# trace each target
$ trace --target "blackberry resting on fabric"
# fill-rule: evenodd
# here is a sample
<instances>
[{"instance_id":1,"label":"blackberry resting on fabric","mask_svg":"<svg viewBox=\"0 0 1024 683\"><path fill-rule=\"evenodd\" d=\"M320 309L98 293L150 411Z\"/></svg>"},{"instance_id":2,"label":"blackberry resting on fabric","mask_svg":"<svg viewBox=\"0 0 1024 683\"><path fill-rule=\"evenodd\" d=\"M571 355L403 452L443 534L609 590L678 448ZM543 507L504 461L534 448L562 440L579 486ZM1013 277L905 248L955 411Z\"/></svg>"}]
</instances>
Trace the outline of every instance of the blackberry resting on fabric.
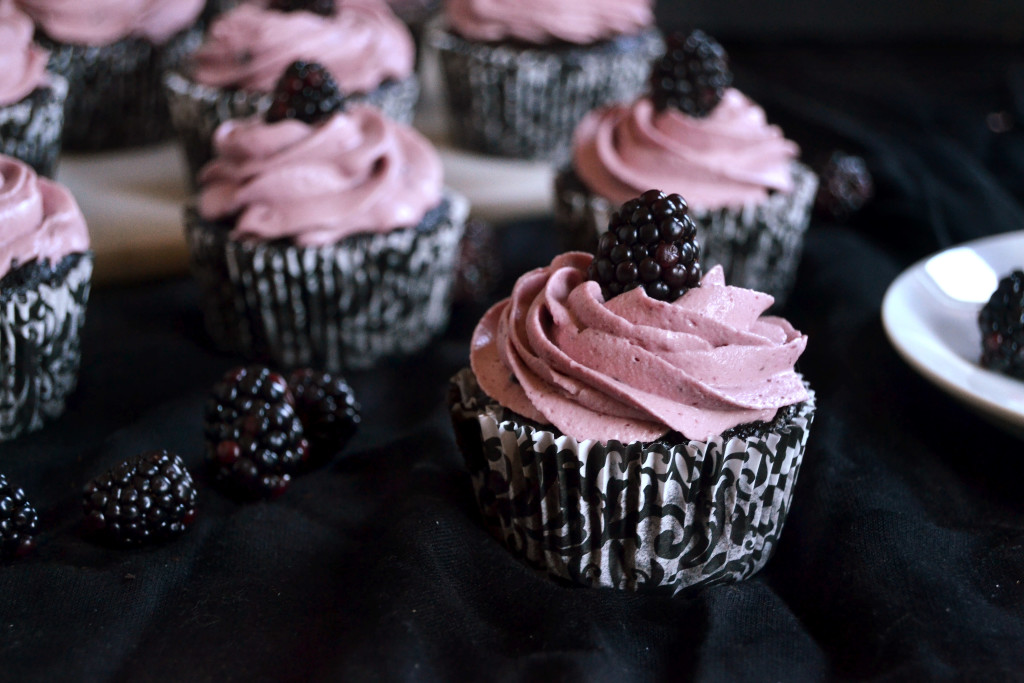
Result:
<instances>
[{"instance_id":1,"label":"blackberry resting on fabric","mask_svg":"<svg viewBox=\"0 0 1024 683\"><path fill-rule=\"evenodd\" d=\"M980 311L978 321L982 337L982 352L980 361L982 366L1024 380L1024 270L1015 270L1000 281L996 290Z\"/></svg>"},{"instance_id":2,"label":"blackberry resting on fabric","mask_svg":"<svg viewBox=\"0 0 1024 683\"><path fill-rule=\"evenodd\" d=\"M819 215L836 220L845 220L871 199L874 193L873 179L865 161L859 157L836 150L819 171L820 181L815 200L815 208Z\"/></svg>"},{"instance_id":3,"label":"blackberry resting on fabric","mask_svg":"<svg viewBox=\"0 0 1024 683\"><path fill-rule=\"evenodd\" d=\"M312 124L322 121L344 108L344 98L336 82L326 68L315 62L296 61L289 65L276 84L273 95L273 100L266 114L265 120L269 123L274 123L288 119L293 119Z\"/></svg>"},{"instance_id":4,"label":"blackberry resting on fabric","mask_svg":"<svg viewBox=\"0 0 1024 683\"><path fill-rule=\"evenodd\" d=\"M35 545L35 536L38 530L38 515L33 506L27 501L23 490L10 485L5 475L0 474L0 561L24 556L31 552Z\"/></svg>"},{"instance_id":5,"label":"blackberry resting on fabric","mask_svg":"<svg viewBox=\"0 0 1024 683\"><path fill-rule=\"evenodd\" d=\"M611 216L608 229L599 239L597 253L588 270L588 278L597 281L606 300L626 291L642 286L651 298L672 302L689 289L699 286L702 275L699 244L696 237L696 225L688 214L687 202L678 194L667 195L659 190L649 190L639 197L626 202Z\"/></svg>"},{"instance_id":6,"label":"blackberry resting on fabric","mask_svg":"<svg viewBox=\"0 0 1024 683\"><path fill-rule=\"evenodd\" d=\"M361 421L360 409L353 391L343 377L310 369L301 369L293 371L288 380L296 410L303 425L314 458L319 461L326 460L340 451L355 433Z\"/></svg>"},{"instance_id":7,"label":"blackberry resting on fabric","mask_svg":"<svg viewBox=\"0 0 1024 683\"><path fill-rule=\"evenodd\" d=\"M115 545L130 546L166 540L183 533L194 521L196 514L197 493L190 473L180 457L165 450L157 450L138 455L119 464L104 474L93 479L83 488L83 502L86 530L99 540Z\"/></svg>"},{"instance_id":8,"label":"blackberry resting on fabric","mask_svg":"<svg viewBox=\"0 0 1024 683\"><path fill-rule=\"evenodd\" d=\"M687 34L679 32L667 36L665 54L654 62L649 81L652 100L658 112L672 107L692 116L700 118L707 116L718 104L732 81L727 55L723 47L713 38L698 29Z\"/></svg>"},{"instance_id":9,"label":"blackberry resting on fabric","mask_svg":"<svg viewBox=\"0 0 1024 683\"><path fill-rule=\"evenodd\" d=\"M273 0L269 5L269 9L283 12L306 11L314 13L323 16L333 16L337 10L335 0Z\"/></svg>"}]
</instances>

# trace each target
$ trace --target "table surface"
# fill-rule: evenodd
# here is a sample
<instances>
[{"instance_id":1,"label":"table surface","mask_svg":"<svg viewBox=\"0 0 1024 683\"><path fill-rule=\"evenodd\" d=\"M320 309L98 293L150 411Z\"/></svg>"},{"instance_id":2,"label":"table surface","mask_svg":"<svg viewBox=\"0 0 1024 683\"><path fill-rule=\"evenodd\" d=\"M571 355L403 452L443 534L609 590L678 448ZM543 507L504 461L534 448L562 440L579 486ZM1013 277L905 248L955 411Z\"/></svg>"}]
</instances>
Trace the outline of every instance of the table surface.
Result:
<instances>
[{"instance_id":1,"label":"table surface","mask_svg":"<svg viewBox=\"0 0 1024 683\"><path fill-rule=\"evenodd\" d=\"M862 154L875 175L877 198L845 225L816 219L810 230L794 296L783 313L811 339L799 366L817 390L819 409L781 544L764 571L747 581L669 597L565 587L534 573L514 559L481 527L443 403L447 378L466 363L468 338L485 305L459 304L448 332L422 355L349 376L364 406L365 423L347 451L272 503L235 504L212 489L202 467L200 417L206 389L238 359L213 352L200 324L195 283L181 276L141 285L100 287L94 292L84 334L82 379L65 415L43 431L0 447L0 469L25 489L41 513L40 546L33 557L0 567L0 680L679 680L1019 680L1024 669L1024 465L1020 441L994 428L912 371L888 344L878 316L883 294L897 274L923 256L974 237L1024 228L1024 57L1019 49L963 46L729 46L739 87L760 102L812 162L835 147ZM152 447L176 450L196 472L201 489L199 518L190 533L168 545L128 551L110 551L82 539L79 491L86 480L129 455ZM501 225L501 254L507 276L495 296L506 293L515 275L552 257L550 216Z\"/></svg>"}]
</instances>

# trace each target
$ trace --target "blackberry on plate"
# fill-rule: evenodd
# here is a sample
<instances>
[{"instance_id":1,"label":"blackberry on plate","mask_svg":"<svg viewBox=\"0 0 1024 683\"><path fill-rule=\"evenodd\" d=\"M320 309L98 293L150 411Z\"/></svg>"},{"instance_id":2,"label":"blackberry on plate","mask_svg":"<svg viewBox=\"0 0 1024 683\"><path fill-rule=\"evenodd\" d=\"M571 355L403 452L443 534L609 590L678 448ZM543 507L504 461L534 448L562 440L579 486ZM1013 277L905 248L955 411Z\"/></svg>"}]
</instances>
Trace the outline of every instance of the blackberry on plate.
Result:
<instances>
[{"instance_id":1,"label":"blackberry on plate","mask_svg":"<svg viewBox=\"0 0 1024 683\"><path fill-rule=\"evenodd\" d=\"M873 179L865 161L860 157L836 150L819 171L820 181L815 200L815 208L819 215L836 220L845 220L871 199L874 193Z\"/></svg>"},{"instance_id":2,"label":"blackberry on plate","mask_svg":"<svg viewBox=\"0 0 1024 683\"><path fill-rule=\"evenodd\" d=\"M235 493L246 498L273 497L287 490L292 476L308 458L309 446L285 377L264 366L255 365L230 370L213 388L205 409L204 432L207 448L206 458L215 472L218 481Z\"/></svg>"},{"instance_id":3,"label":"blackberry on plate","mask_svg":"<svg viewBox=\"0 0 1024 683\"><path fill-rule=\"evenodd\" d=\"M35 535L38 530L38 515L33 506L27 501L23 490L10 485L5 475L0 474L0 561L26 555L35 547Z\"/></svg>"},{"instance_id":4,"label":"blackberry on plate","mask_svg":"<svg viewBox=\"0 0 1024 683\"><path fill-rule=\"evenodd\" d=\"M361 420L360 409L353 391L343 377L311 369L300 369L292 372L288 380L296 410L303 425L313 456L319 460L324 460L339 452L355 433Z\"/></svg>"},{"instance_id":5,"label":"blackberry on plate","mask_svg":"<svg viewBox=\"0 0 1024 683\"><path fill-rule=\"evenodd\" d=\"M689 215L686 201L678 194L667 195L659 190L649 190L639 197L628 201L612 214L607 232L600 236L596 257L588 269L588 278L597 281L606 300L642 285L649 297L663 301L673 301L689 289L699 286L702 275L699 244L696 238L696 226Z\"/></svg>"},{"instance_id":6,"label":"blackberry on plate","mask_svg":"<svg viewBox=\"0 0 1024 683\"><path fill-rule=\"evenodd\" d=\"M273 0L269 5L269 9L283 12L306 11L314 13L323 16L333 16L337 10L335 0Z\"/></svg>"},{"instance_id":7,"label":"blackberry on plate","mask_svg":"<svg viewBox=\"0 0 1024 683\"><path fill-rule=\"evenodd\" d=\"M732 81L727 55L723 47L713 38L698 29L688 33L675 32L667 37L665 54L654 62L649 81L653 103L658 111L663 111L671 107L698 118L706 117L718 104Z\"/></svg>"},{"instance_id":8,"label":"blackberry on plate","mask_svg":"<svg viewBox=\"0 0 1024 683\"><path fill-rule=\"evenodd\" d=\"M455 301L482 303L491 294L501 276L501 262L498 257L499 249L497 231L492 223L474 219L466 223L464 235L460 243L453 297Z\"/></svg>"},{"instance_id":9,"label":"blackberry on plate","mask_svg":"<svg viewBox=\"0 0 1024 683\"><path fill-rule=\"evenodd\" d=\"M326 68L316 62L295 61L289 65L276 84L272 102L266 114L265 120L270 123L293 119L312 124L322 121L344 108L344 98L336 82Z\"/></svg>"},{"instance_id":10,"label":"blackberry on plate","mask_svg":"<svg viewBox=\"0 0 1024 683\"><path fill-rule=\"evenodd\" d=\"M999 282L996 290L980 311L978 318L982 339L982 352L980 360L982 366L1024 380L1024 270L1015 270Z\"/></svg>"},{"instance_id":11,"label":"blackberry on plate","mask_svg":"<svg viewBox=\"0 0 1024 683\"><path fill-rule=\"evenodd\" d=\"M131 546L167 540L184 532L194 521L196 514L197 492L190 473L180 457L165 450L154 450L132 457L90 481L83 489L83 503L86 530L100 540L114 545Z\"/></svg>"}]
</instances>

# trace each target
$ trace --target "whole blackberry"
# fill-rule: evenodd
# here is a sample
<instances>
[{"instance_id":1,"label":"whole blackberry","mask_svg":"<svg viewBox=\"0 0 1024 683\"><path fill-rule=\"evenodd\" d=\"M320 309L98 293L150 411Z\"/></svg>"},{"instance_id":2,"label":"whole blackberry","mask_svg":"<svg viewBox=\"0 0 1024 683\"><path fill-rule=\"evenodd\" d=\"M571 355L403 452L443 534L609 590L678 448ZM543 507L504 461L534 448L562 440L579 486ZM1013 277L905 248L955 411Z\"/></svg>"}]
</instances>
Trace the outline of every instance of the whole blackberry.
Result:
<instances>
[{"instance_id":1,"label":"whole blackberry","mask_svg":"<svg viewBox=\"0 0 1024 683\"><path fill-rule=\"evenodd\" d=\"M287 489L293 475L308 457L309 447L302 424L295 410L287 382L283 376L263 366L248 366L229 371L213 388L205 409L204 430L207 447L206 459L214 469L218 481L237 494L247 498L270 497L279 495Z\"/></svg>"},{"instance_id":2,"label":"whole blackberry","mask_svg":"<svg viewBox=\"0 0 1024 683\"><path fill-rule=\"evenodd\" d=\"M180 457L165 450L157 450L140 454L119 464L104 474L93 479L83 488L83 503L86 530L100 540L114 545L131 546L166 540L183 533L195 520L197 493L190 473Z\"/></svg>"},{"instance_id":3,"label":"whole blackberry","mask_svg":"<svg viewBox=\"0 0 1024 683\"><path fill-rule=\"evenodd\" d=\"M333 16L337 11L335 0L273 0L269 5L269 9L283 12L306 11L314 13L323 16Z\"/></svg>"},{"instance_id":4,"label":"whole blackberry","mask_svg":"<svg viewBox=\"0 0 1024 683\"><path fill-rule=\"evenodd\" d=\"M500 252L497 231L492 223L474 219L467 222L464 234L459 247L453 292L454 301L482 303L492 292L501 276L501 259L497 257Z\"/></svg>"},{"instance_id":5,"label":"whole blackberry","mask_svg":"<svg viewBox=\"0 0 1024 683\"><path fill-rule=\"evenodd\" d=\"M1024 271L1016 270L1000 281L995 291L979 313L978 322L982 337L982 352L980 361L982 366L1024 380Z\"/></svg>"},{"instance_id":6,"label":"whole blackberry","mask_svg":"<svg viewBox=\"0 0 1024 683\"><path fill-rule=\"evenodd\" d=\"M698 118L706 117L718 104L732 81L727 55L723 47L713 38L698 29L688 34L678 32L667 36L665 54L654 62L649 81L653 102L659 112L671 107Z\"/></svg>"},{"instance_id":7,"label":"whole blackberry","mask_svg":"<svg viewBox=\"0 0 1024 683\"><path fill-rule=\"evenodd\" d=\"M35 535L38 530L38 515L33 506L28 502L22 489L12 487L4 475L0 473L0 559L4 560L24 556L31 552L35 545Z\"/></svg>"},{"instance_id":8,"label":"whole blackberry","mask_svg":"<svg viewBox=\"0 0 1024 683\"><path fill-rule=\"evenodd\" d=\"M819 171L820 181L815 199L815 208L819 215L836 220L844 220L863 206L874 195L874 186L871 174L863 158L836 150Z\"/></svg>"},{"instance_id":9,"label":"whole blackberry","mask_svg":"<svg viewBox=\"0 0 1024 683\"><path fill-rule=\"evenodd\" d=\"M325 460L340 451L355 433L361 421L360 410L353 391L343 377L309 369L300 369L293 372L289 378L289 386L294 399L294 404L310 444L312 455L318 460Z\"/></svg>"},{"instance_id":10,"label":"whole blackberry","mask_svg":"<svg viewBox=\"0 0 1024 683\"><path fill-rule=\"evenodd\" d=\"M272 102L266 114L265 120L269 123L273 123L288 119L293 119L313 124L326 119L344 108L344 98L336 82L325 67L315 62L296 61L289 65L276 84Z\"/></svg>"},{"instance_id":11,"label":"whole blackberry","mask_svg":"<svg viewBox=\"0 0 1024 683\"><path fill-rule=\"evenodd\" d=\"M626 202L611 217L608 229L599 239L597 254L588 271L588 278L597 281L606 300L641 285L651 298L672 302L689 289L699 286L702 275L699 245L696 238L696 226L688 214L687 202L678 194L667 195L659 190L650 190L639 197Z\"/></svg>"}]
</instances>

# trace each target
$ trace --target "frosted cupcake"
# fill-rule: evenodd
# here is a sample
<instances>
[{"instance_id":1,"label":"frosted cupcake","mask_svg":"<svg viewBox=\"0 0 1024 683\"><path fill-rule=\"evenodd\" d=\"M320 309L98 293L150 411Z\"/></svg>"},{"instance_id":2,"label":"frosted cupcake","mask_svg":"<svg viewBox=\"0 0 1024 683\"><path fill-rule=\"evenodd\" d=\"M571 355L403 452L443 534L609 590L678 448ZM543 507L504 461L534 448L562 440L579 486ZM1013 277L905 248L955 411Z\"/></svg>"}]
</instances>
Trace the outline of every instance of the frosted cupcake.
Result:
<instances>
[{"instance_id":1,"label":"frosted cupcake","mask_svg":"<svg viewBox=\"0 0 1024 683\"><path fill-rule=\"evenodd\" d=\"M90 287L92 260L85 221L74 199L64 187L39 176L29 165L10 157L0 156L0 340L0 442L40 428L45 421L57 417L64 411L66 399L75 387L80 363L80 334Z\"/></svg>"},{"instance_id":2,"label":"frosted cupcake","mask_svg":"<svg viewBox=\"0 0 1024 683\"><path fill-rule=\"evenodd\" d=\"M185 150L191 178L211 156L211 138L218 125L230 118L242 118L264 112L269 107L275 84L288 65L296 60L315 61L326 66L350 101L365 101L381 109L390 117L405 124L411 122L419 92L418 82L414 72L414 44L408 28L393 14L383 0L274 0L251 0L218 17L208 31L202 46L181 69L167 74L166 81L174 124Z\"/></svg>"},{"instance_id":3,"label":"frosted cupcake","mask_svg":"<svg viewBox=\"0 0 1024 683\"><path fill-rule=\"evenodd\" d=\"M518 279L510 297L487 311L473 334L469 367L453 378L450 403L455 430L470 470L484 522L510 550L555 577L590 586L677 591L693 586L743 579L762 568L776 547L791 500L814 411L814 393L793 368L808 340L783 319L762 315L772 303L770 295L727 285L720 266L700 277L699 249L685 220L686 204L652 191L639 200L638 220L618 218L597 255L571 251ZM598 263L608 258L618 265L607 278ZM680 264L685 278L671 276Z\"/></svg>"},{"instance_id":4,"label":"frosted cupcake","mask_svg":"<svg viewBox=\"0 0 1024 683\"><path fill-rule=\"evenodd\" d=\"M797 161L800 149L775 126L768 124L764 110L730 85L731 77L722 47L699 31L689 36L671 36L668 52L652 71L652 93L627 104L614 105L593 111L580 124L575 134L571 164L556 178L556 220L569 247L591 248L614 207L652 186L686 195L697 224L707 264L721 264L730 283L771 293L781 305L793 286L818 180L811 170Z\"/></svg>"},{"instance_id":5,"label":"frosted cupcake","mask_svg":"<svg viewBox=\"0 0 1024 683\"><path fill-rule=\"evenodd\" d=\"M150 144L167 138L171 131L161 79L164 70L175 66L197 45L202 33L196 22L203 7L202 0L17 0L16 4L33 19L37 27L36 39L50 52L49 69L67 79L69 85L65 111L63 145L70 149L102 149Z\"/></svg>"},{"instance_id":6,"label":"frosted cupcake","mask_svg":"<svg viewBox=\"0 0 1024 683\"><path fill-rule=\"evenodd\" d=\"M450 133L455 143L469 150L506 157L564 162L568 156L574 127L589 110L620 100L630 100L642 92L651 60L662 52L661 33L655 28L651 0L577 0L572 2L543 0L446 0L442 20L431 32L429 41L439 52L446 82L451 118Z\"/></svg>"}]
</instances>

